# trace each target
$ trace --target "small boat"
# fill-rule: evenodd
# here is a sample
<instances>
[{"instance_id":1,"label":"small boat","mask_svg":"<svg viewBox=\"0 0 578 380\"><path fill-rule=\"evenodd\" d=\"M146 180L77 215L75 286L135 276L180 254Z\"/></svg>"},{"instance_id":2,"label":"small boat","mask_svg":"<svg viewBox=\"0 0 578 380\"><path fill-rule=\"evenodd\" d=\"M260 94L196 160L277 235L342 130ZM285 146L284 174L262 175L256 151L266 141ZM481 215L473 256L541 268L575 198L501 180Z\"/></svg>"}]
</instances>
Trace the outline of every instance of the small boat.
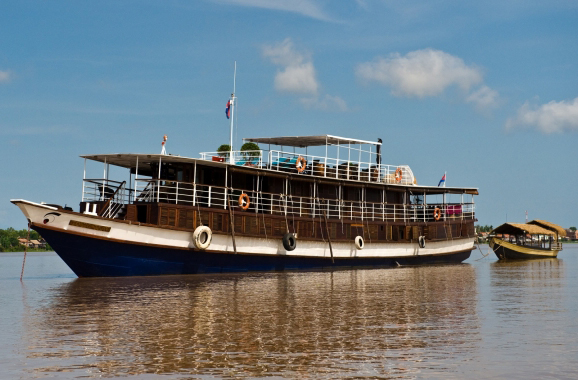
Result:
<instances>
[{"instance_id":1,"label":"small boat","mask_svg":"<svg viewBox=\"0 0 578 380\"><path fill-rule=\"evenodd\" d=\"M526 224L512 223L505 223L494 229L490 234L489 245L500 260L532 259L555 258L562 249L562 245L559 241L559 236L564 235L566 230L555 224L542 220L534 220Z\"/></svg>"}]
</instances>

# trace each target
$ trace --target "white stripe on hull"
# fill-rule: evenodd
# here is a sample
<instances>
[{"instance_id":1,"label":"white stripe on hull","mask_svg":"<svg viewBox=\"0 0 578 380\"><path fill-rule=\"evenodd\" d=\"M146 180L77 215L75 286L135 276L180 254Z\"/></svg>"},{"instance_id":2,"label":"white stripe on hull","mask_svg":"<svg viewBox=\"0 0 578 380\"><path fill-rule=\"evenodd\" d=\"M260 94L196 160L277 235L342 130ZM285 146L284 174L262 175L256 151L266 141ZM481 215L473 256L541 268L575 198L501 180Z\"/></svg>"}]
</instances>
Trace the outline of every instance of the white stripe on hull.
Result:
<instances>
[{"instance_id":1,"label":"white stripe on hull","mask_svg":"<svg viewBox=\"0 0 578 380\"><path fill-rule=\"evenodd\" d=\"M46 225L49 227L123 241L129 243L136 243L169 246L177 248L194 248L192 241L192 232L180 231L156 227L144 226L88 216L81 214L61 213L50 220ZM360 258L371 257L402 257L428 255L442 255L455 252L470 250L474 249L474 238L461 238L452 240L432 242L428 241L425 248L420 248L417 242L389 243L372 243L367 239L363 250L357 250L353 242L332 241L333 255L337 258L356 257ZM281 238L261 238L241 236L237 235L235 240L238 253L253 254L280 255L315 257L330 257L331 255L328 242L297 240L297 249L288 253L283 247ZM59 212L55 208L23 200L12 200L19 207L28 219L37 224L42 224L46 214L50 212ZM233 252L232 238L228 235L214 233L211 245L206 252ZM108 232L70 225L70 220L111 228Z\"/></svg>"}]
</instances>

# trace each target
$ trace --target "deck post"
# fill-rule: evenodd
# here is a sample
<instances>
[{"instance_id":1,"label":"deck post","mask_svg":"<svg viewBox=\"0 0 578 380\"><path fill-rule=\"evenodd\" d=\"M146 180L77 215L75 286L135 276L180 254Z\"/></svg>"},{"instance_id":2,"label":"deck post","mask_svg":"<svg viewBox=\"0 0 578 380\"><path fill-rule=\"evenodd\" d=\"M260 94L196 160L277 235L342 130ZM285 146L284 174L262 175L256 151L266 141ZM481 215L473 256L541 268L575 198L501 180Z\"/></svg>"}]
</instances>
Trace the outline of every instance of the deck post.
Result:
<instances>
[{"instance_id":1,"label":"deck post","mask_svg":"<svg viewBox=\"0 0 578 380\"><path fill-rule=\"evenodd\" d=\"M326 177L327 175L327 162L328 150L328 146L327 135L326 138L326 144L324 166L324 175L322 176Z\"/></svg>"},{"instance_id":2,"label":"deck post","mask_svg":"<svg viewBox=\"0 0 578 380\"><path fill-rule=\"evenodd\" d=\"M86 158L84 158L84 164L83 175L82 192L82 202L84 202L85 198L84 193L85 195L85 188L86 170Z\"/></svg>"},{"instance_id":3,"label":"deck post","mask_svg":"<svg viewBox=\"0 0 578 380\"><path fill-rule=\"evenodd\" d=\"M139 156L137 155L135 171L134 188L133 202L136 202L137 180L138 182L138 170Z\"/></svg>"},{"instance_id":4,"label":"deck post","mask_svg":"<svg viewBox=\"0 0 578 380\"><path fill-rule=\"evenodd\" d=\"M462 222L464 218L463 219L464 209L463 211L464 207L464 196L462 191L461 198L461 211L460 215Z\"/></svg>"},{"instance_id":5,"label":"deck post","mask_svg":"<svg viewBox=\"0 0 578 380\"><path fill-rule=\"evenodd\" d=\"M102 199L104 202L105 198L105 186L107 175L107 159L105 156L104 164L104 168L102 190Z\"/></svg>"},{"instance_id":6,"label":"deck post","mask_svg":"<svg viewBox=\"0 0 578 380\"><path fill-rule=\"evenodd\" d=\"M338 187L338 192L339 190L338 197L338 216L340 220L342 216L341 212L342 200L342 189L341 182Z\"/></svg>"},{"instance_id":7,"label":"deck post","mask_svg":"<svg viewBox=\"0 0 578 380\"><path fill-rule=\"evenodd\" d=\"M362 146L363 145L359 144L359 156L357 165L358 167L358 174L357 179L358 181L361 180L361 158Z\"/></svg>"}]
</instances>

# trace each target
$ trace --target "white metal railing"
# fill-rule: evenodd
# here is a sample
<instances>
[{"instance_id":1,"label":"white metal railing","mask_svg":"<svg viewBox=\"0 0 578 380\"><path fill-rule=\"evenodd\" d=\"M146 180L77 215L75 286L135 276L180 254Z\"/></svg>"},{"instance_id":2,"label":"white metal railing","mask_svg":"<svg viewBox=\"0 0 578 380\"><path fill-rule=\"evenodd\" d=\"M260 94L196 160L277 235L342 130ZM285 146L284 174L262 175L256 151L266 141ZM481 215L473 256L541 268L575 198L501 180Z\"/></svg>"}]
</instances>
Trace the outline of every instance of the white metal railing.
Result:
<instances>
[{"instance_id":1,"label":"white metal railing","mask_svg":"<svg viewBox=\"0 0 578 380\"><path fill-rule=\"evenodd\" d=\"M249 196L250 203L246 212L305 217L322 217L324 211L328 218L337 219L356 219L374 221L396 221L431 222L435 220L434 212L439 209L439 220L474 219L474 203L452 204L435 204L419 205L332 199L308 197L222 187L174 181L137 179L136 184L136 192L134 198L136 202L155 202L204 207L213 207L226 209L229 199L233 207L239 207L239 197L243 192Z\"/></svg>"},{"instance_id":2,"label":"white metal railing","mask_svg":"<svg viewBox=\"0 0 578 380\"><path fill-rule=\"evenodd\" d=\"M263 151L232 151L234 165L259 167L277 171L293 172L305 175L330 178L345 179L359 181L388 183L392 184L411 185L415 183L415 176L408 165L391 165L379 164L352 159L348 160L273 150L270 150L267 155L263 155ZM229 152L206 152L201 154L201 159L210 161L229 162Z\"/></svg>"},{"instance_id":3,"label":"white metal railing","mask_svg":"<svg viewBox=\"0 0 578 380\"><path fill-rule=\"evenodd\" d=\"M101 202L103 207L100 211L100 215L109 218L115 218L124 208L126 204L130 203L133 193L133 189L126 188L126 182L122 182L105 179L84 179L82 201L90 203L95 202Z\"/></svg>"},{"instance_id":4,"label":"white metal railing","mask_svg":"<svg viewBox=\"0 0 578 380\"><path fill-rule=\"evenodd\" d=\"M123 185L123 181L117 181L105 179L84 179L82 202L98 202L105 201L113 195L119 187ZM119 202L128 203L134 190L123 186L123 190L118 194L115 197Z\"/></svg>"},{"instance_id":5,"label":"white metal railing","mask_svg":"<svg viewBox=\"0 0 578 380\"><path fill-rule=\"evenodd\" d=\"M253 150L251 151L233 151L232 154L234 164L240 166L248 166L263 167L263 150ZM229 152L202 152L201 155L201 159L210 161L223 162L230 162L230 156L231 156Z\"/></svg>"}]
</instances>

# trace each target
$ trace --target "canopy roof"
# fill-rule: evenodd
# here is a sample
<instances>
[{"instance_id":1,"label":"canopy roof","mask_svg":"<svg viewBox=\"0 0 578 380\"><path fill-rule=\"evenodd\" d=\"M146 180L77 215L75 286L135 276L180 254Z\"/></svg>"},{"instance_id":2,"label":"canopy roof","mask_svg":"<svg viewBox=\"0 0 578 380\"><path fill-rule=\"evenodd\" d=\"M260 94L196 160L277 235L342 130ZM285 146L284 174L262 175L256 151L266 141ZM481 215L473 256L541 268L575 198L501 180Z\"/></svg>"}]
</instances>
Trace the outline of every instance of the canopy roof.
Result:
<instances>
[{"instance_id":1,"label":"canopy roof","mask_svg":"<svg viewBox=\"0 0 578 380\"><path fill-rule=\"evenodd\" d=\"M254 138L243 138L244 141L282 146L303 147L316 146L335 145L358 144L381 145L381 143L377 142L354 139L328 135L321 135L317 136L294 136L276 137Z\"/></svg>"},{"instance_id":2,"label":"canopy roof","mask_svg":"<svg viewBox=\"0 0 578 380\"><path fill-rule=\"evenodd\" d=\"M120 167L131 169L134 173L138 162L138 175L151 176L151 164L166 163L179 163L192 164L198 162L206 166L224 167L230 165L228 162L219 162L175 155L148 154L144 153L115 153L111 154L101 154L81 155L80 157L85 159L108 164ZM409 186L409 191L416 195L420 195L420 191L429 194L467 194L478 195L478 188L450 187L423 186ZM243 170L265 172L271 172L266 169L250 168L233 165L236 170ZM399 185L390 184L387 187L397 188ZM363 183L377 185L380 183ZM311 179L317 178L311 175Z\"/></svg>"},{"instance_id":3,"label":"canopy roof","mask_svg":"<svg viewBox=\"0 0 578 380\"><path fill-rule=\"evenodd\" d=\"M555 232L559 235L564 236L566 235L566 230L560 226L553 223L548 222L544 220L532 220L532 221L527 224L530 224L537 225Z\"/></svg>"},{"instance_id":4,"label":"canopy roof","mask_svg":"<svg viewBox=\"0 0 578 380\"><path fill-rule=\"evenodd\" d=\"M544 228L534 224L504 223L493 230L492 233L500 234L523 235L527 234L534 235L555 235L555 232Z\"/></svg>"}]
</instances>

